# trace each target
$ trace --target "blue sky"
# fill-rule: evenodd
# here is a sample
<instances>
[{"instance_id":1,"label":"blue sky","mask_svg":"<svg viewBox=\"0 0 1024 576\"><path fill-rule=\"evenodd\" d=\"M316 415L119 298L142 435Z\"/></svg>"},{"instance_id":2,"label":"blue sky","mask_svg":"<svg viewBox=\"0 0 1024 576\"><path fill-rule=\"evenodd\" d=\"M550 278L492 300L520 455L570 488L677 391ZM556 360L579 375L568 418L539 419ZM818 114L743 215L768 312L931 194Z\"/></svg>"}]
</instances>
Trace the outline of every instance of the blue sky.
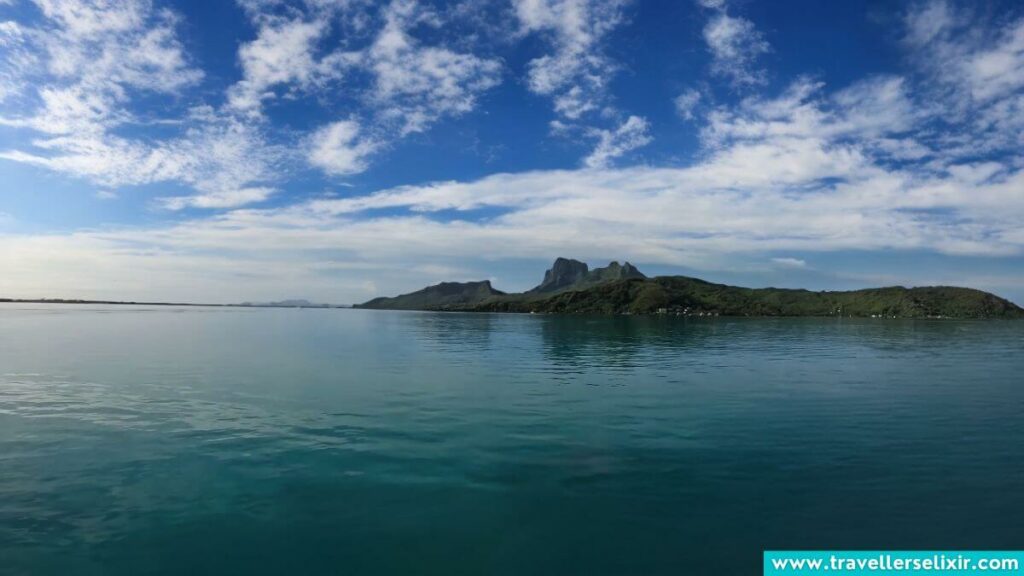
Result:
<instances>
[{"instance_id":1,"label":"blue sky","mask_svg":"<svg viewBox=\"0 0 1024 576\"><path fill-rule=\"evenodd\" d=\"M347 304L444 280L492 279L506 291L530 288L555 256L577 257L596 265L627 259L649 273L693 275L729 283L832 289L883 285L968 284L1024 303L1024 13L1016 2L821 2L594 0L466 0L455 2L336 0L276 1L0 0L0 266L0 296L231 301L300 297Z\"/></svg>"}]
</instances>

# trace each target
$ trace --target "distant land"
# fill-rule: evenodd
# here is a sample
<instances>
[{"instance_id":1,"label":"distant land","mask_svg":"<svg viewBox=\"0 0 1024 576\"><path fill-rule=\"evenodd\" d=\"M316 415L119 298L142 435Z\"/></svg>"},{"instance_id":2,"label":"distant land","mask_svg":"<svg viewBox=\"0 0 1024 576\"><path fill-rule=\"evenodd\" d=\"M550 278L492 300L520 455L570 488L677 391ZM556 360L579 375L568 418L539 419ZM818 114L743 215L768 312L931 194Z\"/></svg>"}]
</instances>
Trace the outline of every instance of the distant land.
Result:
<instances>
[{"instance_id":1,"label":"distant land","mask_svg":"<svg viewBox=\"0 0 1024 576\"><path fill-rule=\"evenodd\" d=\"M799 289L762 288L758 289L717 284L686 276L648 277L630 263L611 262L607 267L593 269L578 260L558 258L536 287L521 293L507 293L497 289L487 280L472 282L444 282L407 294L391 297L380 297L352 306L314 303L305 299L219 304L43 298L33 299L0 298L0 303L17 303L268 308L306 308L325 309L350 308L394 310L624 315L662 315L696 317L733 316L768 317L776 316L914 318L1024 318L1024 309L1009 301L987 292L968 288L945 286L907 288L900 286L844 291L814 291Z\"/></svg>"},{"instance_id":2,"label":"distant land","mask_svg":"<svg viewBox=\"0 0 1024 576\"><path fill-rule=\"evenodd\" d=\"M58 304L115 305L158 306L220 307L242 307L265 308L350 308L350 306L343 305L321 304L312 303L306 300L287 300L259 303L248 302L223 304L173 302L122 301L106 300L64 299L57 298L23 299L0 298L0 303L33 303Z\"/></svg>"},{"instance_id":3,"label":"distant land","mask_svg":"<svg viewBox=\"0 0 1024 576\"><path fill-rule=\"evenodd\" d=\"M285 308L336 308L341 306L317 303L313 303L304 299L291 299L285 300L266 302L245 302L235 305L241 307L262 307Z\"/></svg>"},{"instance_id":4,"label":"distant land","mask_svg":"<svg viewBox=\"0 0 1024 576\"><path fill-rule=\"evenodd\" d=\"M711 316L745 316L927 318L1024 318L1024 309L1007 300L983 291L967 288L943 286L907 288L900 286L844 291L817 291L771 288L756 289L717 284L685 276L647 277L629 263L612 262L607 267L590 270L586 263L559 257L537 287L522 293L511 294L496 290L488 280L476 282L447 282L395 297L380 297L353 307L367 309L575 314L626 314L700 317Z\"/></svg>"}]
</instances>

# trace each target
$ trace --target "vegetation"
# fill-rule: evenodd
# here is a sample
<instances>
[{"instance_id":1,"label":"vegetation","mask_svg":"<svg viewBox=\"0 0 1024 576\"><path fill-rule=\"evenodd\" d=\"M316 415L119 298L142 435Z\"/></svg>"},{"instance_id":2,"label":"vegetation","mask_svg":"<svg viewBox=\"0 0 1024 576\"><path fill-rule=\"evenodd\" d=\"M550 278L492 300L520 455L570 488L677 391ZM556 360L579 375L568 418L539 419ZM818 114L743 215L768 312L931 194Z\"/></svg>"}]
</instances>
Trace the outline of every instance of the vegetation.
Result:
<instances>
[{"instance_id":1,"label":"vegetation","mask_svg":"<svg viewBox=\"0 0 1024 576\"><path fill-rule=\"evenodd\" d=\"M489 282L447 283L395 298L378 298L358 307L373 308L574 314L656 314L686 316L806 316L928 318L1024 318L1024 309L992 294L972 289L945 286L913 288L893 287L846 291L814 291L776 288L754 289L717 284L682 276L647 278L626 263L626 267L613 266L588 272L582 263L559 259L540 286L522 294L505 294L493 289Z\"/></svg>"},{"instance_id":2,"label":"vegetation","mask_svg":"<svg viewBox=\"0 0 1024 576\"><path fill-rule=\"evenodd\" d=\"M417 310L435 310L462 309L485 301L494 297L505 295L505 293L494 289L489 281L459 283L455 282L446 282L425 288L416 292L391 298L383 297L377 298L356 306L356 308L380 309Z\"/></svg>"},{"instance_id":3,"label":"vegetation","mask_svg":"<svg viewBox=\"0 0 1024 576\"><path fill-rule=\"evenodd\" d=\"M653 279L616 281L584 290L565 292L543 299L493 299L468 308L479 311L603 314L662 314L692 316L832 316L919 318L934 317L965 318L1024 317L1024 310L1008 301L988 293L967 288L947 287L906 288L895 287L837 292L819 292L776 288L754 289L715 284L689 277L658 277Z\"/></svg>"}]
</instances>

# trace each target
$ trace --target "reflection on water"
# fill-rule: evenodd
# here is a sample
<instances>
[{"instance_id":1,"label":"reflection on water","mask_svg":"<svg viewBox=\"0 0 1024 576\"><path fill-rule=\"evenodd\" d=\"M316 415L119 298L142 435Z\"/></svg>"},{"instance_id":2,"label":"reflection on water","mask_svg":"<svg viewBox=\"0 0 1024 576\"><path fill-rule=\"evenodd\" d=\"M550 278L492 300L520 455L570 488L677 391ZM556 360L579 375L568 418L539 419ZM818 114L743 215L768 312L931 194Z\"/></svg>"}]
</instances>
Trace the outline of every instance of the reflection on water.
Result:
<instances>
[{"instance_id":1,"label":"reflection on water","mask_svg":"<svg viewBox=\"0 0 1024 576\"><path fill-rule=\"evenodd\" d=\"M755 573L763 548L1014 548L1024 507L1024 428L1021 424L1024 324L1012 322L599 317L405 313L340 310L248 310L0 305L0 574L279 573L293 571L300 558L303 573L417 574L614 574Z\"/></svg>"}]
</instances>

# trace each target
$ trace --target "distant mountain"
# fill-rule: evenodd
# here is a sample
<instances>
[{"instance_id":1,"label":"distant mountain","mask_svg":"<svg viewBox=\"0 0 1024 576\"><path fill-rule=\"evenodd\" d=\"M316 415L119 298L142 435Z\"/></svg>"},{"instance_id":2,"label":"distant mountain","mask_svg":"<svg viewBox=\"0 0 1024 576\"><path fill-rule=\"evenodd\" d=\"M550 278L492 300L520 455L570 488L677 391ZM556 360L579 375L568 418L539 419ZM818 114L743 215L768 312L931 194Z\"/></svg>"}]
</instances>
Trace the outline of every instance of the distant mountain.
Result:
<instances>
[{"instance_id":1,"label":"distant mountain","mask_svg":"<svg viewBox=\"0 0 1024 576\"><path fill-rule=\"evenodd\" d=\"M559 257L537 288L520 294L506 294L493 289L489 282L445 283L395 298L379 298L356 307L367 308L506 312L593 314L654 314L684 316L798 316L931 318L1024 318L1024 309L993 294L973 289L943 286L910 288L893 287L846 291L818 291L769 288L755 289L716 284L694 278L679 276L647 278L629 263L621 266L614 262L607 267L591 270L582 262Z\"/></svg>"},{"instance_id":2,"label":"distant mountain","mask_svg":"<svg viewBox=\"0 0 1024 576\"><path fill-rule=\"evenodd\" d=\"M505 293L494 289L489 281L485 281L460 283L454 282L446 282L431 286L415 292L390 298L386 297L377 298L356 306L356 308L379 309L418 310L461 309L481 304L491 298L505 295Z\"/></svg>"},{"instance_id":3,"label":"distant mountain","mask_svg":"<svg viewBox=\"0 0 1024 576\"><path fill-rule=\"evenodd\" d=\"M323 308L330 307L330 305L313 303L304 299L290 299L286 300L267 302L244 302L238 306L249 307L284 307L307 308Z\"/></svg>"},{"instance_id":4,"label":"distant mountain","mask_svg":"<svg viewBox=\"0 0 1024 576\"><path fill-rule=\"evenodd\" d=\"M577 290L591 287L605 282L628 279L642 279L647 278L638 269L628 262L621 266L616 260L612 262L606 267L589 270L587 264L573 259L560 258L556 259L551 269L547 270L540 285L528 291L527 294L549 294L569 290Z\"/></svg>"},{"instance_id":5,"label":"distant mountain","mask_svg":"<svg viewBox=\"0 0 1024 576\"><path fill-rule=\"evenodd\" d=\"M355 306L357 308L423 310L464 310L493 301L518 301L524 298L540 298L567 291L589 288L605 282L635 278L647 278L628 262L623 265L613 261L607 267L590 270L587 264L573 259L557 258L551 268L547 270L540 285L523 294L508 294L494 289L488 281L462 283L448 282L428 287L415 292L394 297L380 297Z\"/></svg>"}]
</instances>

